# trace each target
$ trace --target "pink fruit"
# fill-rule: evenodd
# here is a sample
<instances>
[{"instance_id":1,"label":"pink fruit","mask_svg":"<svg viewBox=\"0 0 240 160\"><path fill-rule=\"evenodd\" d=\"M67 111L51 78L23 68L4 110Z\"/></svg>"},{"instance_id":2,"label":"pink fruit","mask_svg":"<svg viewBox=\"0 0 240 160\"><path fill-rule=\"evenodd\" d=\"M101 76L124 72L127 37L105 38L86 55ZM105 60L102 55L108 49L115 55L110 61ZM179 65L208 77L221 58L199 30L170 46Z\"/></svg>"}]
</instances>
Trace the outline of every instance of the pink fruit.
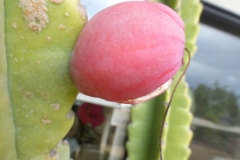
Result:
<instances>
[{"instance_id":1,"label":"pink fruit","mask_svg":"<svg viewBox=\"0 0 240 160\"><path fill-rule=\"evenodd\" d=\"M111 101L129 103L136 103L135 99L149 94L153 92L165 83L170 80L181 67L185 44L184 24L178 14L168 7L160 3L145 1L134 1L120 3L103 10L93 17L86 25L80 35L75 47L71 60L71 75L78 89L83 93L90 96L102 98Z\"/></svg>"}]
</instances>

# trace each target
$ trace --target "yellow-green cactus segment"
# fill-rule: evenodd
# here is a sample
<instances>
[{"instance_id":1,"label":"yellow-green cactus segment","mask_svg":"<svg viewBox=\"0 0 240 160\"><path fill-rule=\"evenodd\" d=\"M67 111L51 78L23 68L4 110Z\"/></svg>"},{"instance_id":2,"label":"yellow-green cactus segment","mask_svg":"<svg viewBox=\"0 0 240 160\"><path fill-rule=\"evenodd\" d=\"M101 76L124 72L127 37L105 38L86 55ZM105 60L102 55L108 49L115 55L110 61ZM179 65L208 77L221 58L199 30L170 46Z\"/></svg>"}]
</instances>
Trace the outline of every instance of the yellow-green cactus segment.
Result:
<instances>
[{"instance_id":1,"label":"yellow-green cactus segment","mask_svg":"<svg viewBox=\"0 0 240 160\"><path fill-rule=\"evenodd\" d=\"M17 160L17 153L15 145L15 132L12 114L12 111L10 99L8 92L8 88L7 81L8 80L7 75L7 70L6 53L4 39L4 1L0 0L0 129L0 159L3 160Z\"/></svg>"},{"instance_id":2,"label":"yellow-green cactus segment","mask_svg":"<svg viewBox=\"0 0 240 160\"><path fill-rule=\"evenodd\" d=\"M193 56L197 49L196 44L196 42L199 30L199 26L200 16L202 12L203 7L199 0L194 0L190 1L186 0L182 0L181 8L181 12L180 15L183 20L185 24L186 46L185 44L185 46L190 52L192 55ZM186 56L185 57L186 59Z\"/></svg>"},{"instance_id":3,"label":"yellow-green cactus segment","mask_svg":"<svg viewBox=\"0 0 240 160\"><path fill-rule=\"evenodd\" d=\"M2 93L6 98L10 97L10 102L2 101L6 104L0 108L0 114L7 114L8 118L13 120L8 128L11 132L8 139L1 141L1 146L10 142L16 145L7 151L0 150L1 157L12 152L16 149L17 157L20 160L26 160L43 153L48 153L65 135L73 123L73 117L69 112L77 94L77 91L71 79L69 72L69 59L77 38L87 19L83 8L81 8L78 0L28 0L29 3L38 3L33 9L37 11L26 10L26 0L6 0L1 2L3 5L2 13L4 9L5 19L4 31L5 38L1 44L1 59L7 59L7 75L5 79L1 77L1 81L7 81L3 87L9 87ZM44 14L47 16L47 21L42 24L40 16L35 16L33 21L27 18L29 14ZM6 52L2 51L2 46L6 48ZM43 6L43 10L39 9Z\"/></svg>"},{"instance_id":4,"label":"yellow-green cactus segment","mask_svg":"<svg viewBox=\"0 0 240 160\"><path fill-rule=\"evenodd\" d=\"M47 154L45 154L39 155L31 159L32 160L70 160L70 147L67 141L64 140L62 141L52 150Z\"/></svg>"},{"instance_id":5,"label":"yellow-green cactus segment","mask_svg":"<svg viewBox=\"0 0 240 160\"><path fill-rule=\"evenodd\" d=\"M56 150L59 155L59 160L66 160L70 159L70 147L68 143L66 142L68 141L63 141L61 144Z\"/></svg>"},{"instance_id":6,"label":"yellow-green cactus segment","mask_svg":"<svg viewBox=\"0 0 240 160\"><path fill-rule=\"evenodd\" d=\"M160 133L161 125L165 108L165 104L166 100L168 95L166 93L162 94L162 95L152 99L143 103L141 103L131 108L131 118L132 122L128 125L128 136L129 140L126 145L128 153L128 160L155 160L159 159L159 153L160 149L159 147Z\"/></svg>"},{"instance_id":7,"label":"yellow-green cactus segment","mask_svg":"<svg viewBox=\"0 0 240 160\"><path fill-rule=\"evenodd\" d=\"M190 129L190 127L192 119L192 115L190 112L191 100L189 96L188 95L188 88L186 83L184 79L183 79L178 86L177 90L176 91L170 108L168 114L165 127L164 126L163 149L163 156L164 160L174 160L176 159L187 160L191 152L189 148L188 147L192 138L192 132ZM180 76L181 72L179 72L174 78L174 79L178 79ZM172 90L174 85L176 85L176 81L175 80L171 88Z\"/></svg>"},{"instance_id":8,"label":"yellow-green cactus segment","mask_svg":"<svg viewBox=\"0 0 240 160\"><path fill-rule=\"evenodd\" d=\"M167 124L164 130L164 137L163 154L164 160L177 160L175 159L187 160L189 157L191 152L188 146L190 144L192 137L192 132L190 129L192 119L192 115L190 111L191 100L189 94L189 90L184 77L181 81L175 93L168 115L166 122ZM186 0L182 0L180 14L185 24L185 30L186 42L185 46L190 52L192 57L195 52L197 48L195 45L199 29L199 25L198 25L202 9L202 5L200 4L199 0L194 0L190 1ZM171 87L171 91L176 84L176 80L180 78L181 70L174 78L175 80ZM185 65L182 69L184 69L189 59L188 54L185 53L184 59Z\"/></svg>"}]
</instances>

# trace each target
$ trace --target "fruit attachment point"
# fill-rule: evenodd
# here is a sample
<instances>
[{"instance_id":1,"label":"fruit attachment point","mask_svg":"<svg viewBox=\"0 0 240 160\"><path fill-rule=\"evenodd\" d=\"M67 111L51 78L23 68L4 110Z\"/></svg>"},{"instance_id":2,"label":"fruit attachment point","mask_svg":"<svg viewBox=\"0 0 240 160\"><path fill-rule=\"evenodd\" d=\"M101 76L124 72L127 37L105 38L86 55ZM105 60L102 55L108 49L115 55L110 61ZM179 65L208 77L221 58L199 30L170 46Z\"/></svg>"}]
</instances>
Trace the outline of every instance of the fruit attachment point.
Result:
<instances>
[{"instance_id":1,"label":"fruit attachment point","mask_svg":"<svg viewBox=\"0 0 240 160\"><path fill-rule=\"evenodd\" d=\"M136 104L146 101L159 95L164 92L169 88L172 83L173 80L171 79L169 80L161 86L154 91L149 94L139 98L135 99L128 99L121 102L121 103L130 104Z\"/></svg>"}]
</instances>

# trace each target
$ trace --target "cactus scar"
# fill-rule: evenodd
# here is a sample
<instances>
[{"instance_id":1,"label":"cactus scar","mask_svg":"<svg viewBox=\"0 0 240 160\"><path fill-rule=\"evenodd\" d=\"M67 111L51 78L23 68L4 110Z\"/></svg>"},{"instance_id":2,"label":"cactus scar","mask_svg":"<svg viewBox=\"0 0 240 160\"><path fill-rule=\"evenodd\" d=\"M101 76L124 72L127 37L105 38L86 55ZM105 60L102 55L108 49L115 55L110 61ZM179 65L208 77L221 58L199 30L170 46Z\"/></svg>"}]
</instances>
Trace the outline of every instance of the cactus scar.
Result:
<instances>
[{"instance_id":1,"label":"cactus scar","mask_svg":"<svg viewBox=\"0 0 240 160\"><path fill-rule=\"evenodd\" d=\"M56 104L51 104L51 108L54 110L59 110L60 108L60 104L58 103L54 103Z\"/></svg>"},{"instance_id":2,"label":"cactus scar","mask_svg":"<svg viewBox=\"0 0 240 160\"><path fill-rule=\"evenodd\" d=\"M36 32L40 32L42 29L46 27L46 25L48 22L47 8L46 5L45 0L20 0L20 5L19 3L20 8L22 8L24 16L27 22L27 26L31 29Z\"/></svg>"},{"instance_id":3,"label":"cactus scar","mask_svg":"<svg viewBox=\"0 0 240 160\"><path fill-rule=\"evenodd\" d=\"M43 124L48 124L52 122L50 119L46 118L42 119L42 121Z\"/></svg>"},{"instance_id":4,"label":"cactus scar","mask_svg":"<svg viewBox=\"0 0 240 160\"><path fill-rule=\"evenodd\" d=\"M32 93L28 91L24 91L23 95L26 97L33 97L33 93Z\"/></svg>"}]
</instances>

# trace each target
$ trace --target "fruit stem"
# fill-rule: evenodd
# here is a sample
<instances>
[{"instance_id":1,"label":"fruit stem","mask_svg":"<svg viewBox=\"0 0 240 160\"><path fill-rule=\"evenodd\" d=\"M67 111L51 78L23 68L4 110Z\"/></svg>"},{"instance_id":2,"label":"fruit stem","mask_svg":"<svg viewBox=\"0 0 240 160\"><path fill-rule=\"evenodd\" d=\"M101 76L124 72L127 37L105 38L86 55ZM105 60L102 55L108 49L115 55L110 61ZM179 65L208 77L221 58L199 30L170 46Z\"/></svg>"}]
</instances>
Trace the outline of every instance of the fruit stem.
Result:
<instances>
[{"instance_id":1,"label":"fruit stem","mask_svg":"<svg viewBox=\"0 0 240 160\"><path fill-rule=\"evenodd\" d=\"M186 48L184 49L187 51L188 57L188 61L185 68L183 72L179 78L175 86L174 87L170 97L169 103L167 104L165 114L164 112L163 120L161 125L160 138L159 144L160 152L160 160L163 160L162 151L162 146L161 148L162 141L162 137L164 124L169 110L171 104L173 99L174 94L181 80L185 74L189 66L191 60L191 56L190 51Z\"/></svg>"}]
</instances>

